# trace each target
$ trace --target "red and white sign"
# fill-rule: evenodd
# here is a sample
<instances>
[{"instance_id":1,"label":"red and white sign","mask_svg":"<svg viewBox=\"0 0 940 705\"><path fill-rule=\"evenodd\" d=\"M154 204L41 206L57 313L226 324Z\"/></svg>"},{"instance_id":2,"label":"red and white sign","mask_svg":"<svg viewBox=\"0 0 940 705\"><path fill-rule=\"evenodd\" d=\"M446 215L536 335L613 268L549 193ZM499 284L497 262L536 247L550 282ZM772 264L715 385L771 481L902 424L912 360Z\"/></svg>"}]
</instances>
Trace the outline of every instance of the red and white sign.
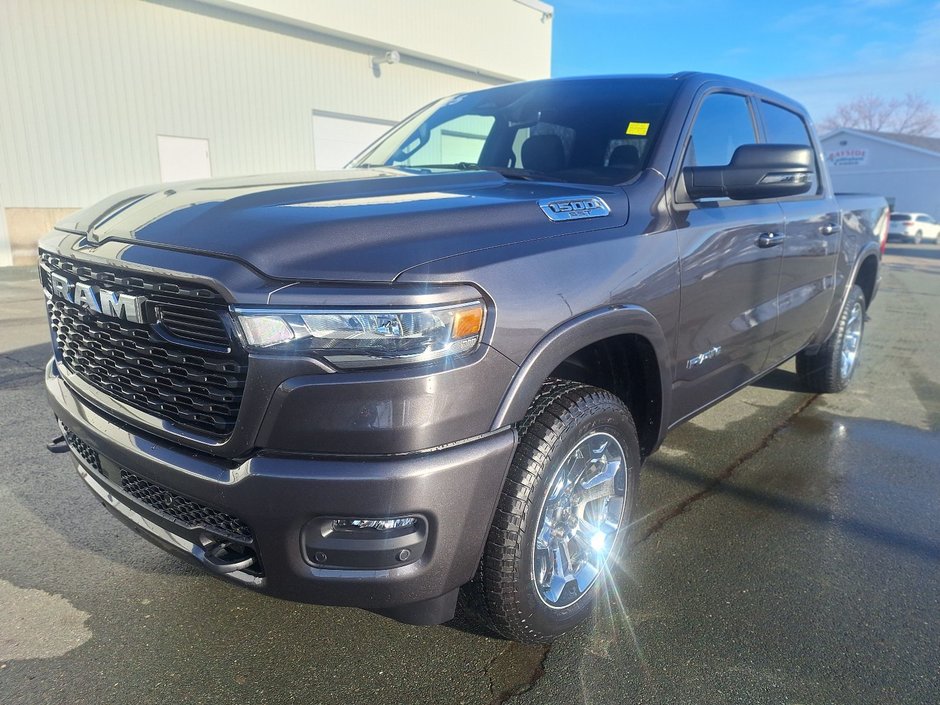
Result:
<instances>
[{"instance_id":1,"label":"red and white sign","mask_svg":"<svg viewBox=\"0 0 940 705\"><path fill-rule=\"evenodd\" d=\"M866 164L868 154L867 149L859 148L840 148L840 149L829 151L826 156L827 161L833 166L841 167L854 166L860 166Z\"/></svg>"}]
</instances>

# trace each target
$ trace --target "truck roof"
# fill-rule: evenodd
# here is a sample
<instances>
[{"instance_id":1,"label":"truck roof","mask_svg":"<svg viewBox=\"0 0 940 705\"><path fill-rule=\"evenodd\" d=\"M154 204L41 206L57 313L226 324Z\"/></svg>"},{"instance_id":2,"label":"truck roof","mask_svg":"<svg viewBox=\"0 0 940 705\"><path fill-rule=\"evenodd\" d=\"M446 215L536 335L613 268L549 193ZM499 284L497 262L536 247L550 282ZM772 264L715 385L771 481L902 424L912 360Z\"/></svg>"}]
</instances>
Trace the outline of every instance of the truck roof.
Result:
<instances>
[{"instance_id":1,"label":"truck roof","mask_svg":"<svg viewBox=\"0 0 940 705\"><path fill-rule=\"evenodd\" d=\"M556 77L520 82L530 84L634 79L651 80L672 80L680 83L685 87L693 91L711 84L760 95L808 116L808 111L801 103L785 95L759 84L721 74L692 71L682 71L670 74L605 74ZM485 91L499 89L500 85L479 90Z\"/></svg>"}]
</instances>

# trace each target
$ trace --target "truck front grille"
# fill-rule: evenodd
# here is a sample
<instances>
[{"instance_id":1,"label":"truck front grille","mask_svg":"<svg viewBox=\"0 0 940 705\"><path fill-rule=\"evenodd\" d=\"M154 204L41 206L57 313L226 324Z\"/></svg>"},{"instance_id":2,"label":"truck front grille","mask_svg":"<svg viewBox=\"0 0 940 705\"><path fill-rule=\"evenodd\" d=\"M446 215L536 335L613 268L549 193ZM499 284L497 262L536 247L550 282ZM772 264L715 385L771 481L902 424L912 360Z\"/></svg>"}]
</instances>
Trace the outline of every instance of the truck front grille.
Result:
<instances>
[{"instance_id":1,"label":"truck front grille","mask_svg":"<svg viewBox=\"0 0 940 705\"><path fill-rule=\"evenodd\" d=\"M234 428L243 394L247 370L247 355L236 343L226 323L228 314L223 299L212 289L163 281L114 269L79 263L45 253L41 255L43 284L47 292L47 306L58 361L92 387L128 405L180 427L214 437L228 436ZM146 298L141 308L147 316L146 322L134 322L98 312L60 296L50 279L56 273L72 282L82 282L117 292Z\"/></svg>"},{"instance_id":2,"label":"truck front grille","mask_svg":"<svg viewBox=\"0 0 940 705\"><path fill-rule=\"evenodd\" d=\"M140 502L147 505L158 513L189 529L205 529L241 542L250 542L254 539L250 528L239 519L219 510L214 509L147 480L125 469L121 469L121 485L124 492Z\"/></svg>"},{"instance_id":3,"label":"truck front grille","mask_svg":"<svg viewBox=\"0 0 940 705\"><path fill-rule=\"evenodd\" d=\"M64 436L69 447L83 459L87 465L98 472L102 471L99 454L92 448L82 440L67 427L63 425Z\"/></svg>"},{"instance_id":4,"label":"truck front grille","mask_svg":"<svg viewBox=\"0 0 940 705\"><path fill-rule=\"evenodd\" d=\"M120 467L120 479L121 489L128 497L136 500L178 525L187 529L205 529L223 537L230 538L241 543L252 543L253 534L250 528L239 519L222 511L207 506L195 500L183 496L169 489L145 479L126 469ZM63 423L62 428L68 446L91 468L99 473L104 474L99 454ZM117 480L116 476L109 476L112 481Z\"/></svg>"}]
</instances>

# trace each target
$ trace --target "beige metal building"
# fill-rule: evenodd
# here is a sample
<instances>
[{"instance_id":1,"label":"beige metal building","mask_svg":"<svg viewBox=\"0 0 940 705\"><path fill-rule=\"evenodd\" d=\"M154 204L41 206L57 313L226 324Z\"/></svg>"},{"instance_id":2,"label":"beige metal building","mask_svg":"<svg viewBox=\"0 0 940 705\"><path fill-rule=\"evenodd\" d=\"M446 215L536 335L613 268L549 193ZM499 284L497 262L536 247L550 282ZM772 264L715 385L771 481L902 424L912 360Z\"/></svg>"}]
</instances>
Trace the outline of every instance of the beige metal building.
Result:
<instances>
[{"instance_id":1,"label":"beige metal building","mask_svg":"<svg viewBox=\"0 0 940 705\"><path fill-rule=\"evenodd\" d=\"M330 168L342 165L395 122L437 97L496 84L550 75L552 7L538 0L111 0L0 0L0 265L33 262L36 241L60 216L132 185L203 177Z\"/></svg>"}]
</instances>

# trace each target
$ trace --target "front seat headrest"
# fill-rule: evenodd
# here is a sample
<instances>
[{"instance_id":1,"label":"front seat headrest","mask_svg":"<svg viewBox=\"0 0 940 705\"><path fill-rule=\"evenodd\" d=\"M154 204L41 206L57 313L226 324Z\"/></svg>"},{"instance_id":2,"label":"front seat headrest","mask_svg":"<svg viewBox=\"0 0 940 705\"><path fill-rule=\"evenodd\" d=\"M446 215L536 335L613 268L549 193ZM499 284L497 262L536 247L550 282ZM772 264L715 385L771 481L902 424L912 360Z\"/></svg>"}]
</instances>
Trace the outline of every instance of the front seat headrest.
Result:
<instances>
[{"instance_id":1,"label":"front seat headrest","mask_svg":"<svg viewBox=\"0 0 940 705\"><path fill-rule=\"evenodd\" d=\"M565 165L565 154L563 145L560 137L554 134L541 134L531 136L525 140L521 148L522 166L527 169L542 172L554 172L563 169Z\"/></svg>"},{"instance_id":2,"label":"front seat headrest","mask_svg":"<svg viewBox=\"0 0 940 705\"><path fill-rule=\"evenodd\" d=\"M634 145L624 144L618 146L612 151L608 161L608 166L613 168L624 169L635 169L639 167L640 159L638 150Z\"/></svg>"}]
</instances>

